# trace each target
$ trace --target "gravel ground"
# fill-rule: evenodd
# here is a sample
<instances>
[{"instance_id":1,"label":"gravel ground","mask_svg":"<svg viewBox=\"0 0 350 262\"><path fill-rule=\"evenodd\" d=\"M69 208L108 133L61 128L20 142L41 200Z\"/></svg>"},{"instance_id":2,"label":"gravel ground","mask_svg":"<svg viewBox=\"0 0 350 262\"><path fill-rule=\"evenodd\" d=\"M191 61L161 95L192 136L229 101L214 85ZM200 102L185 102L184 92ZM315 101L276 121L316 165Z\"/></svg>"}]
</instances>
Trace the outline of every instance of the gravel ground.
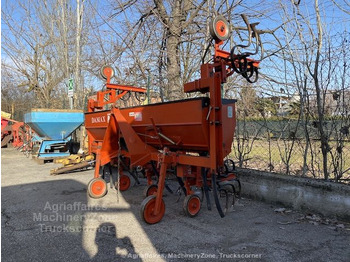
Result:
<instances>
[{"instance_id":1,"label":"gravel ground","mask_svg":"<svg viewBox=\"0 0 350 262\"><path fill-rule=\"evenodd\" d=\"M140 218L140 204L143 199L144 182L119 195L119 203L116 190L111 189L104 198L97 200L87 198L86 185L93 175L93 170L55 176L49 176L49 170L59 166L52 163L40 165L14 149L1 149L1 175L2 253L1 257L3 261L177 261L232 261L349 261L350 253L350 232L348 224L304 214L248 199L240 199L224 219L220 218L214 207L212 211L208 211L204 203L198 217L192 218L185 217L182 208L184 198L169 193L165 194L166 213L162 221L155 225L147 225ZM176 191L177 185L170 180L170 187Z\"/></svg>"}]
</instances>

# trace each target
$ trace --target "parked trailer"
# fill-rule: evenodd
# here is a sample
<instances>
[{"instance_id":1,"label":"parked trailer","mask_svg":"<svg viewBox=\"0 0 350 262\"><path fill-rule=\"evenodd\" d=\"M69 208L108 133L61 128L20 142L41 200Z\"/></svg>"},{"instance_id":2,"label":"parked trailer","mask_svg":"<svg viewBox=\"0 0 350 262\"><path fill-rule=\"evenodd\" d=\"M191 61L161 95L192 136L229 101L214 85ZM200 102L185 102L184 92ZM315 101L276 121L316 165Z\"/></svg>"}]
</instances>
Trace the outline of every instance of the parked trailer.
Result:
<instances>
[{"instance_id":1,"label":"parked trailer","mask_svg":"<svg viewBox=\"0 0 350 262\"><path fill-rule=\"evenodd\" d=\"M227 210L234 202L235 195L240 191L240 184L234 172L233 160L226 159L231 150L236 121L235 110L235 100L226 100L221 98L221 87L235 71L251 82L257 81L259 61L248 58L249 53L235 54L234 49L229 52L219 49L223 42L229 38L229 25L223 17L218 16L211 23L211 33L215 41L215 52L213 62L201 65L201 79L183 85L186 93L194 92L209 93L209 97L203 97L157 104L124 108L113 107L107 111L92 110L85 114L85 124L88 132L96 143L96 164L94 178L88 183L88 192L91 197L96 198L102 197L108 192L104 174L100 174L100 168L109 165L116 167L118 175L117 179L112 177L112 181L118 189L125 190L130 186L130 176L127 171L144 170L149 185L145 191L147 196L141 204L141 216L145 222L151 224L158 223L164 215L165 209L163 194L167 172L169 168L173 169L181 187L186 196L184 202L184 213L192 218L199 213L201 206L201 197L196 193L197 188L201 188L206 198L209 210L211 206L209 193L211 190L219 215L223 218ZM255 26L247 23L248 32L259 39ZM105 76L109 82L113 74L113 70L104 68ZM152 181L152 176L158 176L158 181L154 185ZM89 105L94 103L90 100Z\"/></svg>"}]
</instances>

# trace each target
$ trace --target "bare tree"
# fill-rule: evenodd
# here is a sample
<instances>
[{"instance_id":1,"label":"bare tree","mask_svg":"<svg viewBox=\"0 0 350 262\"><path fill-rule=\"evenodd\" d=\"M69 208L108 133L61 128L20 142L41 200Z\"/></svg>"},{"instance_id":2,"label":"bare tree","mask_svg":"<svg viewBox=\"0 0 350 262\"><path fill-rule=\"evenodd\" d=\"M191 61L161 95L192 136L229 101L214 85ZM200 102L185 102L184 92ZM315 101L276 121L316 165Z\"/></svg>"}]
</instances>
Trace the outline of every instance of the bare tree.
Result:
<instances>
[{"instance_id":1,"label":"bare tree","mask_svg":"<svg viewBox=\"0 0 350 262\"><path fill-rule=\"evenodd\" d=\"M81 55L82 47L81 42L83 25L84 5L84 1L86 0L76 0L76 40L75 44L76 48L75 58L75 86L77 97L79 107L82 108L83 107L84 99L84 92L81 87Z\"/></svg>"},{"instance_id":2,"label":"bare tree","mask_svg":"<svg viewBox=\"0 0 350 262\"><path fill-rule=\"evenodd\" d=\"M4 25L2 32L2 40L3 60L6 66L17 72L17 78L22 79L19 85L27 88L27 92L33 92L38 99L40 107L61 107L65 98L57 99L56 95L62 95L69 77L75 72L75 78L80 79L82 64L84 60L81 55L82 46L86 43L87 35L84 36L85 41L81 41L83 34L83 24L82 17L84 11L81 4L77 6L78 17L77 18L77 23L73 20L76 16L71 1L62 0L56 1L50 0L43 3L31 0L25 1L8 1L2 8L2 21ZM82 108L82 100L77 106ZM82 90L78 90L80 95ZM75 83L81 83L79 80ZM62 102L57 104L58 100ZM78 84L77 87L81 89Z\"/></svg>"},{"instance_id":3,"label":"bare tree","mask_svg":"<svg viewBox=\"0 0 350 262\"><path fill-rule=\"evenodd\" d=\"M6 112L11 113L11 118L15 120L19 121L23 120L24 113L28 111L37 102L33 93L25 92L26 87L18 87L19 80L16 74L13 70L2 63L1 70L1 110Z\"/></svg>"},{"instance_id":4,"label":"bare tree","mask_svg":"<svg viewBox=\"0 0 350 262\"><path fill-rule=\"evenodd\" d=\"M148 53L152 53L152 57L143 62L145 68L149 68L152 74L158 76L155 79L162 97L166 100L170 100L184 98L183 87L183 83L193 80L202 62L210 60L212 52L205 52L206 48L210 45L211 40L208 27L210 20L219 13L223 14L231 22L238 21L241 23L240 15L234 14L234 10L242 4L240 12L246 11L252 13L249 7L244 6L243 1L209 1L205 0L199 1L180 0L162 1L158 0L150 1L126 1L111 2L109 15L103 15L99 12L103 18L102 22L110 28L110 33L118 36L121 44L125 47L121 56L124 62L126 57L135 61L139 57L138 52L131 52L138 49L135 43L139 43L145 40L152 45L147 46ZM255 8L261 8L264 4L259 4ZM147 28L147 35L143 32ZM263 13L265 9L259 9ZM131 13L133 19L129 19Z\"/></svg>"}]
</instances>

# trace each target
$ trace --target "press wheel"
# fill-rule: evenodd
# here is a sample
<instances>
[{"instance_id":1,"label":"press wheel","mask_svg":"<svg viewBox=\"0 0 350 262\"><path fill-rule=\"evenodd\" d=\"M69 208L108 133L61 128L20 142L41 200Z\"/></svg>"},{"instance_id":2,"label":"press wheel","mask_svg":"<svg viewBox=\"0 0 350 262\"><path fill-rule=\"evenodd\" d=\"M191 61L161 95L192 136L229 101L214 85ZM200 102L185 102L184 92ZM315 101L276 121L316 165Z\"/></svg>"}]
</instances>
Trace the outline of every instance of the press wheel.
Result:
<instances>
[{"instance_id":1,"label":"press wheel","mask_svg":"<svg viewBox=\"0 0 350 262\"><path fill-rule=\"evenodd\" d=\"M144 199L142 203L141 204L141 216L144 221L149 224L154 224L160 222L163 217L165 213L165 204L163 199L162 198L161 203L160 212L156 215L155 216L154 212L156 201L156 197L155 195L151 195Z\"/></svg>"},{"instance_id":2,"label":"press wheel","mask_svg":"<svg viewBox=\"0 0 350 262\"><path fill-rule=\"evenodd\" d=\"M131 186L134 186L135 182L135 180L130 173L126 171L122 171L120 175L119 181L120 185L119 187L120 191L124 191L128 190ZM117 188L117 183L116 186Z\"/></svg>"},{"instance_id":3,"label":"press wheel","mask_svg":"<svg viewBox=\"0 0 350 262\"><path fill-rule=\"evenodd\" d=\"M158 186L154 184L147 186L144 191L144 196L147 197L153 195L157 192L158 188Z\"/></svg>"},{"instance_id":4,"label":"press wheel","mask_svg":"<svg viewBox=\"0 0 350 262\"><path fill-rule=\"evenodd\" d=\"M104 179L100 178L93 178L88 184L88 185L87 189L89 196L96 199L101 198L106 195L107 191L107 185Z\"/></svg>"},{"instance_id":5,"label":"press wheel","mask_svg":"<svg viewBox=\"0 0 350 262\"><path fill-rule=\"evenodd\" d=\"M197 195L187 195L184 200L183 209L187 217L193 217L197 216L201 208L201 201L199 196Z\"/></svg>"}]
</instances>

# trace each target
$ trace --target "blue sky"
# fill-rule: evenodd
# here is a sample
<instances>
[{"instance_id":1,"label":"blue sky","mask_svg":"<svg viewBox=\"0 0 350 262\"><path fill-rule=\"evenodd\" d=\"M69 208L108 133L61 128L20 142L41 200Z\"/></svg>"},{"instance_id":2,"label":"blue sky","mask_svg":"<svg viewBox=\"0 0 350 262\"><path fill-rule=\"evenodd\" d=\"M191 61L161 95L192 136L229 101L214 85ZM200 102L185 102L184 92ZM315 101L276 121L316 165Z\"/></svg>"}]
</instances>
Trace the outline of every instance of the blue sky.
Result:
<instances>
[{"instance_id":1,"label":"blue sky","mask_svg":"<svg viewBox=\"0 0 350 262\"><path fill-rule=\"evenodd\" d=\"M258 26L259 29L273 29L281 23L283 19L283 14L280 13L276 7L280 1L276 0L274 1L270 0L252 0L248 1L245 1L245 6L237 8L234 15L236 19L234 21L241 26L245 25L239 17L240 13L244 12L251 16L250 22L261 22ZM333 5L331 0L320 1L325 28L334 34L343 32L349 28L350 22L350 15L346 14ZM109 5L109 1L104 0L100 1L94 0L96 1L86 1L85 4L87 7L93 5L97 10L99 14L96 17L97 22L102 22L101 18L106 19L111 9ZM308 13L308 16L311 17L311 25L315 25L315 15L313 9L313 1L301 0L300 6L304 14ZM100 25L100 29L110 30L109 26L112 26L114 30L118 31L117 18L108 21L108 25L101 23ZM268 35L262 36L266 49L271 48L270 43L276 43L275 39ZM126 13L127 18L132 21L138 19L138 16L128 10ZM1 0L2 10L9 5L7 4L14 5L14 1ZM267 70L271 68L267 60L262 65L261 71L268 73ZM13 14L14 19L20 22L21 18L20 12L17 9ZM252 8L259 10L259 6L262 9L269 9L267 14L249 10ZM121 40L122 39L110 34L106 36L106 40L112 38ZM2 23L2 31L7 33L7 27ZM9 60L1 49L2 59ZM70 3L75 6L76 1L70 1ZM38 0L37 4L42 1ZM289 3L289 0L284 2ZM26 0L20 1L25 2Z\"/></svg>"}]
</instances>

